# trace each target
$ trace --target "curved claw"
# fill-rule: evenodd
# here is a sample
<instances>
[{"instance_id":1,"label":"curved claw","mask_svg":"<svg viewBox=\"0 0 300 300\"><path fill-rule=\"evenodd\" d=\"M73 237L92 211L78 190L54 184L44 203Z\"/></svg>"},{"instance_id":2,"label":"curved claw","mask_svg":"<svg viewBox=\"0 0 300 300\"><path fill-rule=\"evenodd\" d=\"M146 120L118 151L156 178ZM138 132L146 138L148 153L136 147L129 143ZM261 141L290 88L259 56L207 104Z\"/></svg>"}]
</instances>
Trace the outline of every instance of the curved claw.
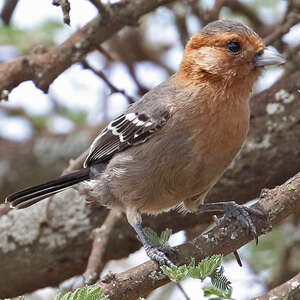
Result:
<instances>
[{"instance_id":1,"label":"curved claw","mask_svg":"<svg viewBox=\"0 0 300 300\"><path fill-rule=\"evenodd\" d=\"M251 216L252 215L254 215L260 217L265 217L264 213L256 209L251 208L233 203L226 208L224 217L222 218L222 222L226 222L229 219L234 218L238 220L247 231L247 234L251 234L255 240L257 246L258 242L258 235L256 227L253 222Z\"/></svg>"},{"instance_id":2,"label":"curved claw","mask_svg":"<svg viewBox=\"0 0 300 300\"><path fill-rule=\"evenodd\" d=\"M175 264L170 260L168 256L170 256L175 255L173 254L177 252L172 248L170 247L156 247L152 246L150 247L145 249L147 254L150 259L155 261L156 262L160 265L166 265L170 267L174 266Z\"/></svg>"}]
</instances>

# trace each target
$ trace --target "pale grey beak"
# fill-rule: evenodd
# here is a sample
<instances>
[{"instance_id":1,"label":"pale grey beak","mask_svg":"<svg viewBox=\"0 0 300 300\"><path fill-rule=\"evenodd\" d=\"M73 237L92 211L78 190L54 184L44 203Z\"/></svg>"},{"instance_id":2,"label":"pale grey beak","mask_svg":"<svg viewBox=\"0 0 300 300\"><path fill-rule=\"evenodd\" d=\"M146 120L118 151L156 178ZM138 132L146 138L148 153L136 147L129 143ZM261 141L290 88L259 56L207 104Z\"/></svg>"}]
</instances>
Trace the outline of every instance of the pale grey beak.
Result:
<instances>
[{"instance_id":1,"label":"pale grey beak","mask_svg":"<svg viewBox=\"0 0 300 300\"><path fill-rule=\"evenodd\" d=\"M285 63L286 61L282 55L275 49L271 49L268 47L264 49L262 53L256 55L254 59L255 61L255 65L259 67L271 65L277 65Z\"/></svg>"}]
</instances>

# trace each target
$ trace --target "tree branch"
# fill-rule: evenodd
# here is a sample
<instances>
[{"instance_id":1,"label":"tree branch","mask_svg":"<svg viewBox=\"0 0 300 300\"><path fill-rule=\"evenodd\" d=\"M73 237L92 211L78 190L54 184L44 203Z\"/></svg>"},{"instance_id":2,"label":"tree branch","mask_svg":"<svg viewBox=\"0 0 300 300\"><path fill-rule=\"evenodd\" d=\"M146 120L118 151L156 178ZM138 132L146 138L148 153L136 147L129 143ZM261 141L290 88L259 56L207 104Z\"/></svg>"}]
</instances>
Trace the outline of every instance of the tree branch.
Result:
<instances>
[{"instance_id":1,"label":"tree branch","mask_svg":"<svg viewBox=\"0 0 300 300\"><path fill-rule=\"evenodd\" d=\"M266 294L255 298L255 300L267 300L274 299L280 300L289 299L291 300L300 298L300 273L299 273L291 279L279 286L273 289Z\"/></svg>"},{"instance_id":2,"label":"tree branch","mask_svg":"<svg viewBox=\"0 0 300 300\"><path fill-rule=\"evenodd\" d=\"M4 24L7 25L10 23L11 18L18 3L18 0L6 0L3 6L1 13L1 17L3 21Z\"/></svg>"},{"instance_id":3,"label":"tree branch","mask_svg":"<svg viewBox=\"0 0 300 300\"><path fill-rule=\"evenodd\" d=\"M73 64L82 60L87 53L97 48L98 45L106 40L123 27L129 25L136 24L141 16L153 10L174 0L128 0L118 2L109 6L108 13L96 17L86 25L75 33L63 43L42 54L35 54L19 58L13 61L0 64L0 96L5 91L10 91L23 81L32 80L39 89L47 92L49 85L53 82L56 77Z\"/></svg>"},{"instance_id":4,"label":"tree branch","mask_svg":"<svg viewBox=\"0 0 300 300\"><path fill-rule=\"evenodd\" d=\"M197 262L208 256L221 253L226 255L238 249L247 243L252 239L249 235L245 235L245 231L241 227L236 220L232 221L226 226L217 226L208 232L199 236L193 240L177 247L179 265L189 264L191 256L195 258ZM272 229L270 225L274 226L281 222L284 218L293 213L300 210L300 172L282 185L270 190L263 190L259 202L251 207L260 209L267 215L269 220L255 217L253 219L259 234L264 234ZM133 300L140 296L146 295L151 291L169 282L169 279L158 273L158 267L153 261L148 262L122 273L118 274L111 278L110 282L100 283L103 293L108 295L111 300Z\"/></svg>"},{"instance_id":5,"label":"tree branch","mask_svg":"<svg viewBox=\"0 0 300 300\"><path fill-rule=\"evenodd\" d=\"M63 14L64 22L65 24L70 25L70 8L71 10L70 4L68 0L53 0L52 3L55 6L60 6L62 10Z\"/></svg>"}]
</instances>

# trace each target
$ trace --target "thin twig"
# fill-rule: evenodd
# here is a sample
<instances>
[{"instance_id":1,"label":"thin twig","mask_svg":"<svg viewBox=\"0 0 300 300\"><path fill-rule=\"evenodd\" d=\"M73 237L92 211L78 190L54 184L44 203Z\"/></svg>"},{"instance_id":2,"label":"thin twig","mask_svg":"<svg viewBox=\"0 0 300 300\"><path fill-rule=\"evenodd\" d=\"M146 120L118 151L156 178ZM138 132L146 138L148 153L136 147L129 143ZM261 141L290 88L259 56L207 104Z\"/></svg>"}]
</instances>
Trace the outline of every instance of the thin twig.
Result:
<instances>
[{"instance_id":1,"label":"thin twig","mask_svg":"<svg viewBox=\"0 0 300 300\"><path fill-rule=\"evenodd\" d=\"M181 282L177 282L176 284L178 288L181 292L186 300L192 300L190 298L186 293L184 289L180 283Z\"/></svg>"},{"instance_id":2,"label":"thin twig","mask_svg":"<svg viewBox=\"0 0 300 300\"><path fill-rule=\"evenodd\" d=\"M267 45L273 43L277 40L279 39L290 30L290 28L300 22L300 8L296 5L294 5L294 1L290 0L288 3L287 9L285 13L284 17L281 23L282 24L277 25L275 30L270 34L266 37L265 36L264 41Z\"/></svg>"},{"instance_id":3,"label":"thin twig","mask_svg":"<svg viewBox=\"0 0 300 300\"><path fill-rule=\"evenodd\" d=\"M102 16L107 14L107 7L103 4L101 0L89 0L89 2L90 2L96 7L98 11Z\"/></svg>"},{"instance_id":4,"label":"thin twig","mask_svg":"<svg viewBox=\"0 0 300 300\"><path fill-rule=\"evenodd\" d=\"M224 4L224 0L216 0L213 8L211 9L210 14L210 21L213 21L218 19L220 12Z\"/></svg>"},{"instance_id":5,"label":"thin twig","mask_svg":"<svg viewBox=\"0 0 300 300\"><path fill-rule=\"evenodd\" d=\"M102 53L109 61L114 62L115 60L108 51L107 51L100 45L96 46L96 47L100 53Z\"/></svg>"},{"instance_id":6,"label":"thin twig","mask_svg":"<svg viewBox=\"0 0 300 300\"><path fill-rule=\"evenodd\" d=\"M187 42L189 38L189 34L186 21L187 21L187 16L186 18L187 13L187 9L185 5L179 2L173 5L171 10L173 13L175 18L175 22L177 29L179 33L180 39L182 46L183 48Z\"/></svg>"},{"instance_id":7,"label":"thin twig","mask_svg":"<svg viewBox=\"0 0 300 300\"><path fill-rule=\"evenodd\" d=\"M53 0L52 3L55 6L60 6L62 10L63 14L64 22L65 24L70 25L70 8L71 10L70 4L68 0Z\"/></svg>"},{"instance_id":8,"label":"thin twig","mask_svg":"<svg viewBox=\"0 0 300 300\"><path fill-rule=\"evenodd\" d=\"M104 222L101 227L94 230L93 235L94 235L93 239L93 243L92 250L88 262L87 267L83 275L85 279L85 284L91 285L97 281L103 269L105 264L104 265L103 257L107 248L107 245L110 237L116 224L122 215L119 209L111 209Z\"/></svg>"},{"instance_id":9,"label":"thin twig","mask_svg":"<svg viewBox=\"0 0 300 300\"><path fill-rule=\"evenodd\" d=\"M242 267L242 262L239 255L237 250L235 251L233 251L233 253L239 266Z\"/></svg>"},{"instance_id":10,"label":"thin twig","mask_svg":"<svg viewBox=\"0 0 300 300\"><path fill-rule=\"evenodd\" d=\"M6 0L3 6L1 13L1 17L3 21L4 24L7 25L9 24L12 16L18 3L18 0Z\"/></svg>"},{"instance_id":11,"label":"thin twig","mask_svg":"<svg viewBox=\"0 0 300 300\"><path fill-rule=\"evenodd\" d=\"M265 26L253 9L245 4L237 0L225 0L224 2L224 6L229 7L232 12L236 12L241 13L247 17L254 27L261 27Z\"/></svg>"},{"instance_id":12,"label":"thin twig","mask_svg":"<svg viewBox=\"0 0 300 300\"><path fill-rule=\"evenodd\" d=\"M129 103L134 103L135 101L135 99L127 94L125 91L118 88L112 83L110 81L102 71L99 71L95 69L85 60L82 61L82 66L85 68L90 70L102 79L108 86L111 90L112 93L119 93L123 95L128 99Z\"/></svg>"}]
</instances>

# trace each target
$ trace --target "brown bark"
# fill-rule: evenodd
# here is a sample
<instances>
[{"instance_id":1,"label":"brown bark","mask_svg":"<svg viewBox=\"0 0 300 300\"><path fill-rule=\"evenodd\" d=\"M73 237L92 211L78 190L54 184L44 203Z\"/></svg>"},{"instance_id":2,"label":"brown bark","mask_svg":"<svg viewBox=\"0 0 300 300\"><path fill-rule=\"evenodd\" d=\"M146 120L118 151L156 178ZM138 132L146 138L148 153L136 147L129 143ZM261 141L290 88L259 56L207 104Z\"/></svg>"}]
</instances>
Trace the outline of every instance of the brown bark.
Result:
<instances>
[{"instance_id":1,"label":"brown bark","mask_svg":"<svg viewBox=\"0 0 300 300\"><path fill-rule=\"evenodd\" d=\"M296 300L300 299L300 273L299 273L291 279L279 286L273 289L266 294L255 298L255 299L252 300L272 300L270 299L279 300Z\"/></svg>"},{"instance_id":2,"label":"brown bark","mask_svg":"<svg viewBox=\"0 0 300 300\"><path fill-rule=\"evenodd\" d=\"M172 2L174 0L131 0L129 1L123 1L107 6L105 12L95 18L83 27L74 33L71 37L61 44L44 53L40 53L16 59L16 60L0 64L0 95L5 95L23 81L32 80L38 88L46 92L49 86L57 76L73 64L82 60L87 53L94 50L102 43L123 27L127 25L137 25L140 17L162 5Z\"/></svg>"},{"instance_id":3,"label":"brown bark","mask_svg":"<svg viewBox=\"0 0 300 300\"><path fill-rule=\"evenodd\" d=\"M101 125L99 128L84 127L75 130L67 134L52 134L44 132L40 132L28 140L23 142L8 141L0 138L0 204L4 201L5 196L15 191L59 176L67 165L70 159L77 156L86 149L92 140L100 130Z\"/></svg>"},{"instance_id":4,"label":"brown bark","mask_svg":"<svg viewBox=\"0 0 300 300\"><path fill-rule=\"evenodd\" d=\"M178 253L178 265L189 264L191 256L197 261L199 261L214 254L222 254L226 255L238 249L251 240L250 236L245 234L245 232L239 225L237 221L232 221L226 226L217 226L208 232L184 244L177 247ZM157 272L159 270L156 264L152 260L145 263L122 273L116 275L107 282L100 284L103 293L108 295L111 300L134 300L141 296L145 296L151 291L169 282L169 278ZM253 218L254 222L259 234L264 234L271 230L272 226L276 225L289 215L300 210L300 173L299 173L283 184L271 190L264 190L261 195L259 202L251 207L258 208L264 212L268 218Z\"/></svg>"}]
</instances>

